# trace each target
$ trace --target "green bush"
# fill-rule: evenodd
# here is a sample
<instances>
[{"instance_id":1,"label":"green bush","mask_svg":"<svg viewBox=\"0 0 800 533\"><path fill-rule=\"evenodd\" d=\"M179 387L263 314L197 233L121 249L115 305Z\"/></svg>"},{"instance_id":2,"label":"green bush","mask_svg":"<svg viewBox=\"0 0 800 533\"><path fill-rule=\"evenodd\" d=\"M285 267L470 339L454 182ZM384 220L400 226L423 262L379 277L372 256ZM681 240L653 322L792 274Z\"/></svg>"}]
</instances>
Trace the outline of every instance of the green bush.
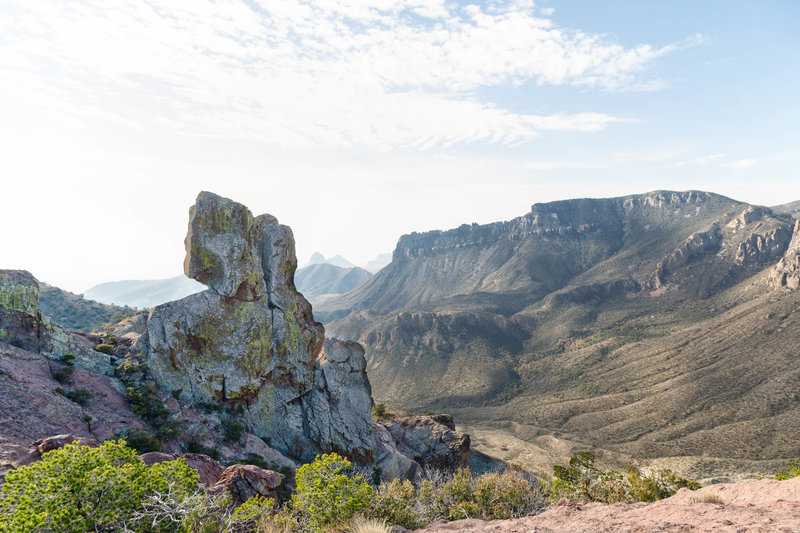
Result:
<instances>
[{"instance_id":1,"label":"green bush","mask_svg":"<svg viewBox=\"0 0 800 533\"><path fill-rule=\"evenodd\" d=\"M99 344L98 344L94 347L95 351L103 353L109 355L113 355L114 351L114 347L112 344L103 343Z\"/></svg>"},{"instance_id":2,"label":"green bush","mask_svg":"<svg viewBox=\"0 0 800 533\"><path fill-rule=\"evenodd\" d=\"M554 501L563 496L578 501L611 503L644 501L650 502L669 497L683 487L694 489L700 488L700 484L681 477L669 470L657 470L644 475L635 467L629 465L624 476L620 471L599 469L596 465L594 453L581 452L576 456L571 458L568 466L553 466L554 482L551 488L551 497Z\"/></svg>"},{"instance_id":3,"label":"green bush","mask_svg":"<svg viewBox=\"0 0 800 533\"><path fill-rule=\"evenodd\" d=\"M297 488L288 506L281 513L282 522L295 530L319 531L344 526L358 512L369 507L373 494L373 489L361 475L354 475L351 471L351 463L346 459L334 453L318 456L313 463L304 465L297 469L295 479Z\"/></svg>"},{"instance_id":4,"label":"green bush","mask_svg":"<svg viewBox=\"0 0 800 533\"><path fill-rule=\"evenodd\" d=\"M131 357L126 357L115 369L115 375L127 385L131 385L135 383L138 377L145 373L146 369L145 365Z\"/></svg>"},{"instance_id":5,"label":"green bush","mask_svg":"<svg viewBox=\"0 0 800 533\"><path fill-rule=\"evenodd\" d=\"M66 367L52 371L52 377L57 381L63 384L69 381L74 371L74 367L70 366L66 366Z\"/></svg>"},{"instance_id":6,"label":"green bush","mask_svg":"<svg viewBox=\"0 0 800 533\"><path fill-rule=\"evenodd\" d=\"M382 519L393 525L398 525L410 530L418 529L424 526L418 512L416 502L416 490L410 481L399 482L397 479L390 482L381 483L374 492L373 500L368 513L372 517Z\"/></svg>"},{"instance_id":7,"label":"green bush","mask_svg":"<svg viewBox=\"0 0 800 533\"><path fill-rule=\"evenodd\" d=\"M225 442L238 442L242 437L246 428L242 421L238 418L231 415L221 417L221 422L223 429Z\"/></svg>"},{"instance_id":8,"label":"green bush","mask_svg":"<svg viewBox=\"0 0 800 533\"><path fill-rule=\"evenodd\" d=\"M123 436L128 446L134 449L140 454L156 451L160 451L162 447L162 442L157 436L145 431L132 429L129 429L124 432Z\"/></svg>"},{"instance_id":9,"label":"green bush","mask_svg":"<svg viewBox=\"0 0 800 533\"><path fill-rule=\"evenodd\" d=\"M387 408L385 404L381 403L377 403L372 407L371 412L372 419L377 422L387 419L393 418L394 414L390 413Z\"/></svg>"},{"instance_id":10,"label":"green bush","mask_svg":"<svg viewBox=\"0 0 800 533\"><path fill-rule=\"evenodd\" d=\"M219 450L205 446L196 440L189 440L186 444L186 448L189 453L203 454L208 456L215 460L220 460L220 454Z\"/></svg>"},{"instance_id":11,"label":"green bush","mask_svg":"<svg viewBox=\"0 0 800 533\"><path fill-rule=\"evenodd\" d=\"M138 458L135 451L125 446L125 441L109 441L97 448L91 448L73 443L44 454L42 460L9 472L0 492L0 533L23 533L45 531L56 533L73 533L121 531L127 527L129 531L159 533L178 532L180 524L168 519L159 524L135 525L133 518L146 500L157 493L170 495L178 500L195 493L199 486L198 474L181 459L161 463L148 467Z\"/></svg>"},{"instance_id":12,"label":"green bush","mask_svg":"<svg viewBox=\"0 0 800 533\"><path fill-rule=\"evenodd\" d=\"M493 519L522 517L536 513L544 507L545 499L540 484L525 477L521 472L510 470L503 473L488 473L477 477L463 469L449 475L433 473L416 488L408 481L402 483L395 481L381 484L375 491L372 504L366 515L384 520L388 523L400 525L408 529L417 529L437 521L470 518Z\"/></svg>"},{"instance_id":13,"label":"green bush","mask_svg":"<svg viewBox=\"0 0 800 533\"><path fill-rule=\"evenodd\" d=\"M126 392L132 411L137 415L155 425L159 425L164 422L168 412L161 401L156 395L155 386L147 384L137 388L133 387L127 387Z\"/></svg>"},{"instance_id":14,"label":"green bush","mask_svg":"<svg viewBox=\"0 0 800 533\"><path fill-rule=\"evenodd\" d=\"M800 477L800 458L796 459L790 460L789 465L786 469L781 471L776 474L776 479L781 480L792 479L790 478Z\"/></svg>"},{"instance_id":15,"label":"green bush","mask_svg":"<svg viewBox=\"0 0 800 533\"><path fill-rule=\"evenodd\" d=\"M86 389L81 389L69 390L58 387L55 391L76 404L85 406L91 398L102 394L94 393Z\"/></svg>"}]
</instances>

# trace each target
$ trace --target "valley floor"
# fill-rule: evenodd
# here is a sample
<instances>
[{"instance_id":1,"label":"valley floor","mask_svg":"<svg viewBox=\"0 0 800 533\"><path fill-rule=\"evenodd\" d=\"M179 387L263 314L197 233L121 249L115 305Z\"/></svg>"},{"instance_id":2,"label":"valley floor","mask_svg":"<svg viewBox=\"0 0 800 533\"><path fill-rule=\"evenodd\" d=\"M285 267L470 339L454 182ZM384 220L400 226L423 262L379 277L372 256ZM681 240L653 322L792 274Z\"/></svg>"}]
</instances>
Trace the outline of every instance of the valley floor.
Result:
<instances>
[{"instance_id":1,"label":"valley floor","mask_svg":"<svg viewBox=\"0 0 800 533\"><path fill-rule=\"evenodd\" d=\"M670 498L653 503L619 504L578 504L564 499L555 507L538 515L521 519L496 521L464 520L430 526L420 531L426 533L462 532L481 533L544 533L567 532L575 533L642 532L800 532L800 478L781 481L768 479L732 484L711 485L695 491L682 489Z\"/></svg>"},{"instance_id":2,"label":"valley floor","mask_svg":"<svg viewBox=\"0 0 800 533\"><path fill-rule=\"evenodd\" d=\"M641 468L669 469L683 477L697 481L704 485L715 483L733 483L773 476L786 467L787 459L761 460L735 459L706 456L677 456L638 460L628 455L547 433L543 429L541 435L531 435L528 431L519 436L513 426L506 428L483 424L464 424L457 427L458 431L469 434L471 439L471 449L500 460L542 477L552 476L553 465L566 465L571 457L582 451L588 451L596 454L599 464L607 468L622 470L628 465L633 464Z\"/></svg>"}]
</instances>

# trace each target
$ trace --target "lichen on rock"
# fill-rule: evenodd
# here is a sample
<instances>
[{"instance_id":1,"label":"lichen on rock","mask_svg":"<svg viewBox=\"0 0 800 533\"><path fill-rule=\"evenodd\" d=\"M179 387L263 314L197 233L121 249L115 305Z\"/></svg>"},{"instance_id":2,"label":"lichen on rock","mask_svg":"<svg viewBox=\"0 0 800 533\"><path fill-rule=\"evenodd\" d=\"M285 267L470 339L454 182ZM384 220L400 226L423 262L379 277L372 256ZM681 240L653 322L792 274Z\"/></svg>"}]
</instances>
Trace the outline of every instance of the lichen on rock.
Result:
<instances>
[{"instance_id":1,"label":"lichen on rock","mask_svg":"<svg viewBox=\"0 0 800 533\"><path fill-rule=\"evenodd\" d=\"M245 206L208 192L201 192L190 212L186 246L185 274L207 285L209 290L155 307L147 320L146 330L133 349L142 356L156 382L165 390L182 390L182 397L194 404L245 407L243 419L248 431L268 440L275 449L299 461L311 460L317 453L334 451L369 462L374 455L375 435L369 412L372 401L363 349L357 344L324 339L324 327L313 319L310 303L295 289L293 277L297 266L292 231L268 214L254 217Z\"/></svg>"}]
</instances>

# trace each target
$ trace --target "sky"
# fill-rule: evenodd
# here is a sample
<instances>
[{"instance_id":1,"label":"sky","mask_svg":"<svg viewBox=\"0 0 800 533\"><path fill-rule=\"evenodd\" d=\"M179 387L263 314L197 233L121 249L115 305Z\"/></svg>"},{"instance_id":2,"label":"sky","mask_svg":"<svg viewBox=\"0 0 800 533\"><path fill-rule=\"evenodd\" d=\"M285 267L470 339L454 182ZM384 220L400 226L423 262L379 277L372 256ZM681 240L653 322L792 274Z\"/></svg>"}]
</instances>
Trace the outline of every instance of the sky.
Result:
<instances>
[{"instance_id":1,"label":"sky","mask_svg":"<svg viewBox=\"0 0 800 533\"><path fill-rule=\"evenodd\" d=\"M800 199L800 103L800 1L677 0L672 2L567 0L466 2L439 0L0 0L0 268L25 268L44 281L78 293L106 280L171 278L182 271L188 210L200 190L209 190L245 204L256 214L269 213L293 228L300 265L316 251L362 264L393 249L401 234L510 219L527 213L533 203L580 197L612 197L659 189L712 191L754 204L775 205Z\"/></svg>"}]
</instances>

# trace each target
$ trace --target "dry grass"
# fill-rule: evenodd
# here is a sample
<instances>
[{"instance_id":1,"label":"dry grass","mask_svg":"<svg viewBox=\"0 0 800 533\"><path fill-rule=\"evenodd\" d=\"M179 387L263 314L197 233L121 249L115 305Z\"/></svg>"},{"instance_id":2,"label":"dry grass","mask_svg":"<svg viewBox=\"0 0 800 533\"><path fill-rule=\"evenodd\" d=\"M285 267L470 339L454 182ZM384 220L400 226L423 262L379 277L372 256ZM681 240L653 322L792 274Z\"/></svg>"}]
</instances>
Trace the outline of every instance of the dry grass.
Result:
<instances>
[{"instance_id":1,"label":"dry grass","mask_svg":"<svg viewBox=\"0 0 800 533\"><path fill-rule=\"evenodd\" d=\"M725 504L723 500L717 493L708 492L701 495L692 496L688 499L690 503L701 503L716 504L720 505Z\"/></svg>"},{"instance_id":2,"label":"dry grass","mask_svg":"<svg viewBox=\"0 0 800 533\"><path fill-rule=\"evenodd\" d=\"M356 516L351 522L348 531L350 533L389 533L389 528L384 521L360 516Z\"/></svg>"}]
</instances>

